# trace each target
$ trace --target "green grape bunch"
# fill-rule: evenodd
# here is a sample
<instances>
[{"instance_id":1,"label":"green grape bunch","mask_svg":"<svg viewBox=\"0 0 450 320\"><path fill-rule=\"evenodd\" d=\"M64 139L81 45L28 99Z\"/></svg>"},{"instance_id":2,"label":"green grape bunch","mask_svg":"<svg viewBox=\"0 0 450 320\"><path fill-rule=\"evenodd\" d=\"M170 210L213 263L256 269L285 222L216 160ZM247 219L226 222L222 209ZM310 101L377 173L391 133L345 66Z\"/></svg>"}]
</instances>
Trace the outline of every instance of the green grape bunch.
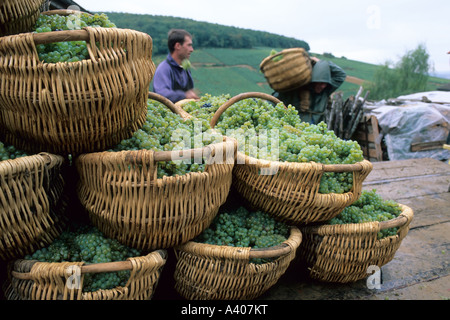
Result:
<instances>
[{"instance_id":1,"label":"green grape bunch","mask_svg":"<svg viewBox=\"0 0 450 320\"><path fill-rule=\"evenodd\" d=\"M329 221L330 225L338 224L361 223L375 221L385 221L393 219L397 217L401 214L402 210L399 204L392 200L384 200L377 192L375 188L371 190L363 190L360 197L352 205L348 206L337 216ZM393 236L397 234L398 228L381 229L377 236L379 240L389 236Z\"/></svg>"},{"instance_id":2,"label":"green grape bunch","mask_svg":"<svg viewBox=\"0 0 450 320\"><path fill-rule=\"evenodd\" d=\"M279 245L288 239L290 230L287 225L276 220L267 213L260 211L250 211L242 206L236 209L228 210L222 209L220 213L216 216L211 225L198 236L194 241L214 245L238 247L267 248ZM251 263L262 263L270 261L272 259L251 259Z\"/></svg>"},{"instance_id":3,"label":"green grape bunch","mask_svg":"<svg viewBox=\"0 0 450 320\"><path fill-rule=\"evenodd\" d=\"M290 105L286 107L283 103L276 104L260 99L250 98L236 102L225 110L220 117L215 128L221 134L235 138L238 143L239 151L251 157L273 161L306 163L311 162L326 164L353 164L364 160L362 149L356 141L342 139L336 136L333 130L328 130L326 123L312 124L302 121L295 107ZM229 95L213 97L205 95L198 101L186 103L183 107L185 111L198 118L204 119L210 122L218 108L229 99ZM353 186L353 174L349 172L338 173L325 172L320 183L319 192L323 194L332 193L342 194L351 190Z\"/></svg>"},{"instance_id":4,"label":"green grape bunch","mask_svg":"<svg viewBox=\"0 0 450 320\"><path fill-rule=\"evenodd\" d=\"M139 150L170 151L183 150L197 148L202 148L213 143L219 143L223 141L223 136L212 131L208 122L204 119L198 119L193 117L189 119L184 119L179 115L171 111L168 107L161 103L154 100L148 99L147 104L147 115L146 120L142 127L135 132L131 138L125 139L108 151L115 152L122 151ZM183 175L192 172L204 172L207 164L206 155L202 155L201 159L192 159L164 161L158 162L157 171L157 177Z\"/></svg>"},{"instance_id":5,"label":"green grape bunch","mask_svg":"<svg viewBox=\"0 0 450 320\"><path fill-rule=\"evenodd\" d=\"M104 263L118 261L124 261L130 257L136 257L142 255L139 250L123 245L116 240L105 237L96 227L84 226L73 226L72 229L64 231L53 243L44 248L36 250L33 254L24 257L28 260L36 260L40 262L84 262L88 264ZM102 289L106 290L121 286L125 286L129 278L130 274L129 269L124 271L110 272L90 274L90 273L85 274L83 284L83 292L93 292Z\"/></svg>"},{"instance_id":6,"label":"green grape bunch","mask_svg":"<svg viewBox=\"0 0 450 320\"><path fill-rule=\"evenodd\" d=\"M29 155L29 154L22 150L17 149L15 146L6 144L2 142L0 142L0 161L17 159L18 158L24 157Z\"/></svg>"},{"instance_id":7,"label":"green grape bunch","mask_svg":"<svg viewBox=\"0 0 450 320\"><path fill-rule=\"evenodd\" d=\"M38 19L34 27L33 31L38 33L67 30L78 30L88 26L94 27L113 28L117 26L110 21L106 14L96 14L92 15L82 12L66 15L58 15L60 14L47 15L41 14ZM36 46L40 61L48 63L67 62L75 62L87 59L89 56L86 41L64 41L62 42L58 42L46 44L40 44Z\"/></svg>"}]
</instances>

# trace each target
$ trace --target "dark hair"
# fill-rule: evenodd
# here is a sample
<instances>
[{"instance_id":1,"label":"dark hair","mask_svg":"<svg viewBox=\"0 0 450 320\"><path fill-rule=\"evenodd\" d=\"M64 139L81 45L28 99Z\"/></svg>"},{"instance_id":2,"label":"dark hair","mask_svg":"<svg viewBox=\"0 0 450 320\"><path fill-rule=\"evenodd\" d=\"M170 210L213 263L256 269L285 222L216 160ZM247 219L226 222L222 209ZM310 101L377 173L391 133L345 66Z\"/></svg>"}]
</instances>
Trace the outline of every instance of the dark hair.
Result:
<instances>
[{"instance_id":1,"label":"dark hair","mask_svg":"<svg viewBox=\"0 0 450 320\"><path fill-rule=\"evenodd\" d=\"M171 54L174 50L174 48L176 43L180 43L182 46L184 43L186 35L187 36L192 39L192 35L188 32L186 30L180 29L171 29L168 34L168 47Z\"/></svg>"}]
</instances>

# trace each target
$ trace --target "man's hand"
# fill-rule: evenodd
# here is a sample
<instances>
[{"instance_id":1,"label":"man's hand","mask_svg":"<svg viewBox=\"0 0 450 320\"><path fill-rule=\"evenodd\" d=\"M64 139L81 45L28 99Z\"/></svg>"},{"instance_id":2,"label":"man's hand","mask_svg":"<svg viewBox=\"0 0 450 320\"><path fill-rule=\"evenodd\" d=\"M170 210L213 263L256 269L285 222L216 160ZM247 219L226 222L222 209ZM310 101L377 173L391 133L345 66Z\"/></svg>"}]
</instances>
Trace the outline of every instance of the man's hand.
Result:
<instances>
[{"instance_id":1,"label":"man's hand","mask_svg":"<svg viewBox=\"0 0 450 320\"><path fill-rule=\"evenodd\" d=\"M186 98L187 99L199 99L198 95L197 94L194 90L190 90L185 92Z\"/></svg>"}]
</instances>

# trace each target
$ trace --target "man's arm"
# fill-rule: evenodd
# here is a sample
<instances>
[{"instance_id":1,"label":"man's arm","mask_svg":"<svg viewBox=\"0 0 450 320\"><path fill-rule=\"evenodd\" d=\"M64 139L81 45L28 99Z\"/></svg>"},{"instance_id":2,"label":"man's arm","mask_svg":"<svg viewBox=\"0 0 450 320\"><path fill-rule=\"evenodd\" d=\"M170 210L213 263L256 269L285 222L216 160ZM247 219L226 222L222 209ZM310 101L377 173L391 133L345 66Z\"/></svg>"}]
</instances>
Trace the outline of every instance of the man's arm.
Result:
<instances>
[{"instance_id":1,"label":"man's arm","mask_svg":"<svg viewBox=\"0 0 450 320\"><path fill-rule=\"evenodd\" d=\"M328 61L330 67L331 79L331 85L332 89L331 93L338 89L344 82L347 76L346 72L341 68L337 65L330 61Z\"/></svg>"},{"instance_id":2,"label":"man's arm","mask_svg":"<svg viewBox=\"0 0 450 320\"><path fill-rule=\"evenodd\" d=\"M161 66L161 68L157 68L153 80L153 86L154 92L163 96L175 103L176 101L182 100L186 98L186 94L181 90L173 90L172 83L172 78L171 71L169 66Z\"/></svg>"}]
</instances>

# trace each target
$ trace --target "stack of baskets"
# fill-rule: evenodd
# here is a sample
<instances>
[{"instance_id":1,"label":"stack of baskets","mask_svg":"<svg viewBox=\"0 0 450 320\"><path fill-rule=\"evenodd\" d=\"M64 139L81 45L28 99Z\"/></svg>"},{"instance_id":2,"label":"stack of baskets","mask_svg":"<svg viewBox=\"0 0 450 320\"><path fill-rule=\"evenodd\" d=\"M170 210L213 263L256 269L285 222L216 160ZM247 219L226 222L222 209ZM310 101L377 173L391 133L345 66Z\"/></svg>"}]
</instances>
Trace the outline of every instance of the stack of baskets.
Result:
<instances>
[{"instance_id":1,"label":"stack of baskets","mask_svg":"<svg viewBox=\"0 0 450 320\"><path fill-rule=\"evenodd\" d=\"M110 263L85 265L81 262L65 262L59 263L39 262L21 258L51 244L71 222L64 213L74 199L72 194L67 194L66 174L76 171L73 161L83 154L102 151L131 136L146 121L148 90L156 68L152 60L152 40L149 35L133 30L114 28L86 27L80 30L57 31L42 33L29 32L40 14L65 14L61 10L41 13L39 9L27 30L17 30L0 38L0 80L2 87L0 94L0 141L33 155L0 162L0 192L1 222L0 257L8 264L9 280L8 299L80 299L85 300L148 299L152 297L168 255L165 250L154 250L141 256ZM92 292L84 292L82 286L72 287L66 285L71 275L68 271L73 266L79 267L80 273L72 276L79 276L82 284L84 274L130 270L130 277L126 286ZM36 45L62 41L86 41L90 58L75 62L44 63L39 60ZM24 20L28 15L25 11L15 10ZM34 2L46 1L16 1L16 4L27 2L28 8ZM4 4L10 6L10 0Z\"/></svg>"},{"instance_id":2,"label":"stack of baskets","mask_svg":"<svg viewBox=\"0 0 450 320\"><path fill-rule=\"evenodd\" d=\"M262 160L250 157L238 150L233 173L233 185L237 191L252 207L265 211L278 220L299 228L303 239L298 249L299 261L305 262L312 278L323 281L336 282L347 282L360 280L368 276L367 272L369 267L374 265L380 267L390 261L406 235L413 216L412 209L401 204L402 214L396 219L384 223L375 222L360 224L338 225L328 225L328 221L337 216L348 206L357 200L361 195L363 182L372 169L372 164L367 159L355 164L325 165L317 163L293 163ZM200 297L220 296L219 284L214 288L205 286L201 283L221 283L221 276L216 275L213 279L195 275L192 271L196 262L199 268L210 265L203 261L207 254L209 259L213 258L219 250L204 249L204 245L191 243L188 247L183 245L180 266L184 270L179 272L180 290L187 291L184 287L189 286ZM353 172L353 189L343 194L322 194L318 191L321 178L324 172ZM212 117L211 127L215 127L224 111L238 101L250 98L266 99L276 104L278 100L272 96L260 93L246 93L235 96L221 106ZM398 227L397 235L377 240L378 231L392 227ZM189 273L189 280L183 274ZM183 260L196 261L189 263ZM207 272L197 272L203 275ZM195 255L192 248L196 249Z\"/></svg>"}]
</instances>

